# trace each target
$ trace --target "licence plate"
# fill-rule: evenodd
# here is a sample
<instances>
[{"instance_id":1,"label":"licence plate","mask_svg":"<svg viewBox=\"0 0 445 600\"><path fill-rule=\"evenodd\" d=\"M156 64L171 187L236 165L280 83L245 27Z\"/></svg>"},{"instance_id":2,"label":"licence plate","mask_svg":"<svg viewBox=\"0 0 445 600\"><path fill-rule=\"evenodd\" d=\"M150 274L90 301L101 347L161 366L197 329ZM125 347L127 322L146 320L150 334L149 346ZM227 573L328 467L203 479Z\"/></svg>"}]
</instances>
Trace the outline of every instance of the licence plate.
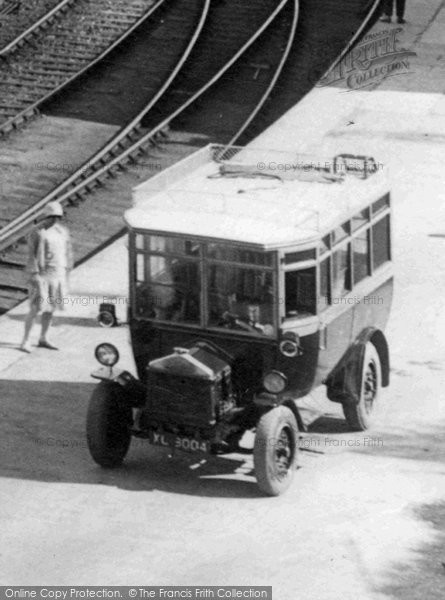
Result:
<instances>
[{"instance_id":1,"label":"licence plate","mask_svg":"<svg viewBox=\"0 0 445 600\"><path fill-rule=\"evenodd\" d=\"M148 440L151 444L180 450L188 452L209 452L209 442L191 437L178 435L166 432L161 433L150 431Z\"/></svg>"}]
</instances>

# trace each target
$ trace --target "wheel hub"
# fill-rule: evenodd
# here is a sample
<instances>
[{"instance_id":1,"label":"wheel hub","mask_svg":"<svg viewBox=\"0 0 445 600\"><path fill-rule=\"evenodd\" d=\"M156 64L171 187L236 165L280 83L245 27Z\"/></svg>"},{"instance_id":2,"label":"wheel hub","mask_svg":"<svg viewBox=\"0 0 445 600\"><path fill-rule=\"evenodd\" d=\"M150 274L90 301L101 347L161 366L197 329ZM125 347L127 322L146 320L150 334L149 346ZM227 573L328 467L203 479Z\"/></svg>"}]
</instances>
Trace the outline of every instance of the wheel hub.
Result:
<instances>
[{"instance_id":1,"label":"wheel hub","mask_svg":"<svg viewBox=\"0 0 445 600\"><path fill-rule=\"evenodd\" d=\"M365 373L364 384L364 401L365 409L368 414L372 411L373 405L375 399L377 387L377 376L376 369L374 363L369 363Z\"/></svg>"},{"instance_id":2,"label":"wheel hub","mask_svg":"<svg viewBox=\"0 0 445 600\"><path fill-rule=\"evenodd\" d=\"M278 478L284 478L287 474L291 464L292 456L291 438L290 433L286 428L282 429L278 438L276 447L275 452L275 462L277 474Z\"/></svg>"}]
</instances>

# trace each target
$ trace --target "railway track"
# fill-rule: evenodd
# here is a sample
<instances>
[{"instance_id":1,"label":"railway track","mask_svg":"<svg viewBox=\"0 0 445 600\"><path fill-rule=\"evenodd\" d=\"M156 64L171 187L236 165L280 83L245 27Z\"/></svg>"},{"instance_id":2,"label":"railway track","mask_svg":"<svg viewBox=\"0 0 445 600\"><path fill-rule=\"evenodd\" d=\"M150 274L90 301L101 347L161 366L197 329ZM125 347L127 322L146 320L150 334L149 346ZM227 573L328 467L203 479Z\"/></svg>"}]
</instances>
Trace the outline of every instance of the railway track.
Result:
<instances>
[{"instance_id":1,"label":"railway track","mask_svg":"<svg viewBox=\"0 0 445 600\"><path fill-rule=\"evenodd\" d=\"M63 178L64 170L55 169L50 173L27 169L24 182L21 168L33 166L20 163L12 153L8 170L3 169L4 186L2 199L5 209L2 234L7 233L11 226L8 222L21 217L21 212L29 206L34 212L49 192L54 198L79 183L127 147L132 146L137 138L143 136L145 132L141 125L153 112L157 112L156 125L183 104L185 98L192 97L212 78L213 74L229 66L228 60L253 41L258 23L253 22L252 32L249 36L246 21L253 21L254 0L247 12L243 0L233 3L231 12L220 10L221 3L208 15L209 1L205 2L205 19L200 19L199 35L192 36L193 43L186 45L179 34L176 45L172 41L180 29L182 37L187 32L187 17L190 24L203 10L203 0L189 1L186 12L180 0L170 3L170 10L162 15L162 26L151 30L147 28L142 32L143 45L139 45L137 41L127 49L124 58L132 64L128 81L123 78L121 51L117 58L117 65L107 60L106 71L121 78L121 89L129 89L133 109L137 92L130 78L136 76L137 81L147 70L147 56L153 59L154 66L148 77L150 85L143 83L143 102L137 115L128 121L130 110L116 123L124 128L94 156L86 150L83 163L71 176ZM97 84L103 88L102 75L99 71L99 76L82 83L80 97L75 97L74 105L85 107L80 116L89 121L100 111L110 117L109 92L104 96L101 89L97 90ZM285 4L282 0L278 10L265 12L263 0L256 0L257 10L256 20L263 26L276 16ZM58 98L55 102L56 116L63 112L71 116L73 101L71 95L66 102ZM232 36L226 36L224 32L234 18L232 9L236 4L243 13L236 15L239 28L233 27ZM166 63L164 54L155 61L158 45L163 41L168 44L171 60ZM180 69L185 61L191 75L186 90ZM142 72L134 72L134 59L139 51L142 61ZM22 132L17 142L31 148L31 141ZM219 53L211 51L219 35L220 44L224 46L224 51ZM156 103L161 97L164 114L161 119ZM126 103L120 98L120 105L130 105L130 97ZM70 140L62 138L62 142L68 144ZM71 127L69 136L74 135ZM79 117L79 110L74 116Z\"/></svg>"},{"instance_id":2,"label":"railway track","mask_svg":"<svg viewBox=\"0 0 445 600\"><path fill-rule=\"evenodd\" d=\"M30 29L20 35L1 51L0 86L0 133L7 133L38 113L40 105L57 90L59 90L102 59L133 30L150 15L163 0L112 0L66 0L59 4Z\"/></svg>"},{"instance_id":3,"label":"railway track","mask_svg":"<svg viewBox=\"0 0 445 600\"><path fill-rule=\"evenodd\" d=\"M267 26L270 25L285 5L287 0L282 0L275 11L268 10L269 16L265 18L264 3L258 1L257 19L263 24L258 30L255 25L253 35L248 36L248 21L252 23L252 7L255 3L250 3L250 10L246 10L245 2L236 3L241 13L236 15L236 27L233 22L233 11L221 11L221 4L217 4L205 29L205 35L199 38L188 60L190 73L187 94L190 98L185 104L187 106L226 71L237 58L242 55ZM48 195L34 205L31 210L21 214L15 221L4 227L1 233L3 239L8 238L7 246L14 236L14 228L22 229L23 219L28 220L51 198L57 197L60 201L75 203L79 196L83 197L99 182L103 183L104 175L112 173L114 169L153 143L153 139L164 130L165 123L155 131L146 133L140 126L142 120L163 93L164 104L166 89L169 97L168 106L176 105L179 110L184 103L184 79L167 91L168 86L164 86L128 126L122 131L94 157L88 159L88 164L83 166ZM20 277L24 260L22 244L3 256L2 269L2 278L3 304L14 303L17 289L20 293L24 288L23 277ZM218 53L210 53L211 48L218 36L224 44L223 50ZM232 36L226 36L226 30L232 20ZM28 188L24 196L32 198L32 191ZM139 136L140 145L133 140ZM215 78L209 75L217 70ZM73 191L64 191L73 187ZM22 285L18 284L22 278Z\"/></svg>"},{"instance_id":4,"label":"railway track","mask_svg":"<svg viewBox=\"0 0 445 600\"><path fill-rule=\"evenodd\" d=\"M289 37L295 33L297 3L292 0L281 0L265 20L261 14L262 25L246 40L245 27L240 24L240 15L237 14L238 34L229 45L224 32L221 10L213 12L209 25L205 30L206 35L199 39L188 58L187 79L181 78L166 90L162 98L162 106L167 105L172 112L155 127L148 129L139 126L148 113L153 101L122 131L93 158L89 158L88 165L84 165L75 173L29 209L3 228L0 234L0 248L9 250L3 253L2 268L2 283L3 304L15 300L16 290L23 291L25 279L22 270L24 262L24 245L20 243L11 249L11 242L18 242L27 226L31 225L34 217L51 198L58 198L61 202L73 205L82 200L82 207L92 188L99 185L109 187L110 180L108 176L152 147L154 140L163 132L173 118L184 111L222 77L247 51L262 35L268 35L275 21L287 5L292 6L292 17L289 26L283 28L283 18L280 27L281 37L276 34L272 37L276 43L276 69L282 69L282 54L290 49ZM110 211L119 215L119 229L121 229L121 215L124 207L121 192L116 197L118 208L110 206L110 193L100 202L95 194L95 204L101 206L102 215L105 208L109 217ZM83 248L77 251L77 256L84 256L91 248L92 237L94 248L100 241L84 222L78 229L84 233L79 237L85 240ZM217 30L225 43L223 52L209 54L210 46L214 42ZM103 241L110 236L109 218L101 234ZM252 2L249 13L244 12L244 19L252 20ZM170 158L162 157L162 167L171 162ZM245 3L240 0L238 6L245 12ZM211 61L204 62L205 56L211 56ZM141 176L139 163L136 175ZM82 216L87 213L83 210L77 213ZM181 153L185 146L178 144ZM240 37L244 42L239 45ZM257 4L263 8L263 2ZM225 13L226 22L229 13ZM184 91L185 81L188 87ZM128 195L125 199L128 206ZM74 239L80 239L74 234ZM216 73L210 75L217 68Z\"/></svg>"},{"instance_id":5,"label":"railway track","mask_svg":"<svg viewBox=\"0 0 445 600\"><path fill-rule=\"evenodd\" d=\"M41 25L46 26L44 22L48 23L62 15L65 9L66 1L62 0L29 0L25 3L17 0L7 0L0 8L0 56L12 51L30 39L32 35L39 31Z\"/></svg>"},{"instance_id":6,"label":"railway track","mask_svg":"<svg viewBox=\"0 0 445 600\"><path fill-rule=\"evenodd\" d=\"M269 127L312 89L328 71L350 51L378 18L381 10L381 0L344 0L340 3L326 1L315 6L313 0L300 0L299 20L296 37L298 45L297 51L291 53L277 84L258 118L245 129L242 135L237 138L237 144L245 145Z\"/></svg>"},{"instance_id":7,"label":"railway track","mask_svg":"<svg viewBox=\"0 0 445 600\"><path fill-rule=\"evenodd\" d=\"M236 140L248 130L254 118L267 103L289 62L294 59L292 51L295 50L298 2L282 2L274 19L210 80L192 95L184 83L194 80L191 76L193 69L178 77L176 83L181 85L182 94L172 93L160 107L147 113L144 125L149 127L148 131L140 130L136 140L116 151L116 139L95 156L94 164L74 175L0 232L0 247L4 252L1 274L8 270L11 288L17 289L23 262L23 244L18 242L36 214L47 202L56 197L70 207L71 230L79 232L77 256L86 257L109 238L111 233L118 235L122 227L121 218L122 212L129 203L129 189L143 179L153 174L153 163L157 171L174 162L176 158L192 151L189 136L172 132L159 146L152 147L154 139L168 127L186 129L205 139L209 136L225 143ZM243 101L234 98L234 86L243 90ZM111 180L107 176L125 168L125 175ZM106 232L100 225L105 209L107 213ZM182 103L176 100L182 95ZM227 122L221 127L221 121Z\"/></svg>"},{"instance_id":8,"label":"railway track","mask_svg":"<svg viewBox=\"0 0 445 600\"><path fill-rule=\"evenodd\" d=\"M184 69L179 72L167 94L163 95L162 103L150 106L150 110L145 110L143 125L151 128L170 114L209 80L213 74L219 71L268 19L280 0L229 0L231 1L212 0L205 26L188 58ZM153 51L151 61L144 60L146 38L150 35L148 31L142 31L139 36L140 43L132 46L131 55L122 53L111 63L108 58L101 69L100 65L88 78L80 79L78 87L70 86L69 97L48 102L42 108L45 114L106 122L121 126L128 123L116 113L115 106L117 101L121 106L137 104L142 112L146 103L147 86L158 77L158 58ZM122 70L117 62L134 64L138 48L143 61L153 63L153 69L146 74L142 73L136 84L130 80L122 82ZM169 41L165 41L158 35L156 50L168 48ZM110 79L118 80L120 85L110 85ZM173 7L175 3L171 0L166 4ZM183 10L187 6L182 3ZM180 35L175 32L173 36Z\"/></svg>"},{"instance_id":9,"label":"railway track","mask_svg":"<svg viewBox=\"0 0 445 600\"><path fill-rule=\"evenodd\" d=\"M140 122L143 116L165 93L187 60L208 19L210 0L189 0L185 8L180 0L170 0L162 4L143 25L142 29L126 40L125 49L118 49L107 58L106 66L99 68L99 74L84 76L80 82L82 111L75 114L76 119L41 118L25 129L8 137L4 142L0 170L3 181L3 189L0 194L5 211L0 217L0 225L6 226L23 212L56 189L63 190L70 182L69 174L80 170L80 178L85 177L95 163L94 156L104 143L111 142L110 150L119 152L139 135ZM58 94L53 104L59 112L62 106L71 118L71 90L66 90L63 98ZM109 84L104 88L103 79L106 75L108 80L118 80L120 90L124 90L125 96L118 94L117 103L120 110L117 114L114 97ZM95 118L102 110L113 123L113 127L94 127ZM112 137L122 127L124 132L112 143ZM143 89L140 99L136 99L135 87ZM164 52L159 53L160 42L165 46ZM24 147L28 148L26 152L19 151Z\"/></svg>"}]
</instances>

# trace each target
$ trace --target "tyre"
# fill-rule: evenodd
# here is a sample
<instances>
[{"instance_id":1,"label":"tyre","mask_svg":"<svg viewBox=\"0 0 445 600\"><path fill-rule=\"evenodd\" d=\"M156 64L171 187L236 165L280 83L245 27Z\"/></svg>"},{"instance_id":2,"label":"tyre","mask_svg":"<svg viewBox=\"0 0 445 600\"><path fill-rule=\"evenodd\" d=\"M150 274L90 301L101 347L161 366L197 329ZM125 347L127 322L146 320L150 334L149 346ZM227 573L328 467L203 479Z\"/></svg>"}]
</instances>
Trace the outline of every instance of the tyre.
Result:
<instances>
[{"instance_id":1,"label":"tyre","mask_svg":"<svg viewBox=\"0 0 445 600\"><path fill-rule=\"evenodd\" d=\"M290 485L295 471L298 439L298 426L293 413L288 407L280 406L269 411L262 416L257 425L254 446L254 469L259 488L265 493L272 496L277 496L284 492Z\"/></svg>"},{"instance_id":2,"label":"tyre","mask_svg":"<svg viewBox=\"0 0 445 600\"><path fill-rule=\"evenodd\" d=\"M363 431L367 429L371 426L376 406L380 395L382 378L380 358L375 347L370 341L366 343L361 380L360 401L356 404L343 404L343 411L348 424L353 431Z\"/></svg>"},{"instance_id":3,"label":"tyre","mask_svg":"<svg viewBox=\"0 0 445 600\"><path fill-rule=\"evenodd\" d=\"M127 453L131 439L130 427L132 419L131 408L123 406L119 401L120 385L107 382L100 382L96 387L91 397L88 409L86 429L88 447L91 455L97 464L106 468L118 467L123 461Z\"/></svg>"}]
</instances>

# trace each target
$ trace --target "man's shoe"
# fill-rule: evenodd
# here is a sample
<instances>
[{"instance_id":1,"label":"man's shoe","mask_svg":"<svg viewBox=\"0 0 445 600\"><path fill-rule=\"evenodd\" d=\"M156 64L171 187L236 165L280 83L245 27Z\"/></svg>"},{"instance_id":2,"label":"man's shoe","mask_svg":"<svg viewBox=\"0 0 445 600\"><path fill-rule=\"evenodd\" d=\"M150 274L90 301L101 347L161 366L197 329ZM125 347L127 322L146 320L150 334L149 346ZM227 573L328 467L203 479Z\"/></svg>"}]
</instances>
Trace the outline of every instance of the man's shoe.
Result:
<instances>
[{"instance_id":1,"label":"man's shoe","mask_svg":"<svg viewBox=\"0 0 445 600\"><path fill-rule=\"evenodd\" d=\"M387 16L382 16L380 19L381 22L390 23L391 21L391 17Z\"/></svg>"},{"instance_id":2,"label":"man's shoe","mask_svg":"<svg viewBox=\"0 0 445 600\"><path fill-rule=\"evenodd\" d=\"M405 24L406 22L406 20L402 17L398 17L397 19L397 23L400 24Z\"/></svg>"},{"instance_id":3,"label":"man's shoe","mask_svg":"<svg viewBox=\"0 0 445 600\"><path fill-rule=\"evenodd\" d=\"M19 348L20 350L21 351L27 353L31 353L32 351L31 345L27 342L26 343L22 343Z\"/></svg>"},{"instance_id":4,"label":"man's shoe","mask_svg":"<svg viewBox=\"0 0 445 600\"><path fill-rule=\"evenodd\" d=\"M38 347L52 350L58 350L58 347L45 340L40 340L38 344Z\"/></svg>"}]
</instances>

